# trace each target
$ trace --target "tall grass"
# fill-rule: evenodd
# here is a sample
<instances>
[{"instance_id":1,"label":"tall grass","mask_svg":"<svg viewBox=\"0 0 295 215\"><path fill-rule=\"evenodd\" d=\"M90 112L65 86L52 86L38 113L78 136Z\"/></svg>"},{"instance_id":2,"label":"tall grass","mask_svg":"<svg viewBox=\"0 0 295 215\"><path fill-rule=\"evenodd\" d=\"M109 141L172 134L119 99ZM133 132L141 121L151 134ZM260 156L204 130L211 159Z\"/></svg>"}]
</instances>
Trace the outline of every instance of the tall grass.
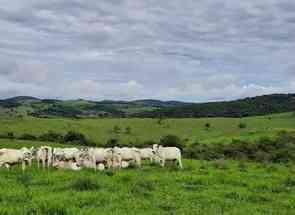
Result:
<instances>
[{"instance_id":1,"label":"tall grass","mask_svg":"<svg viewBox=\"0 0 295 215\"><path fill-rule=\"evenodd\" d=\"M225 160L220 163L203 161L196 161L184 160L185 169L181 171L171 168L165 169L155 166L145 166L141 169L130 169L118 171L111 175L101 172L95 172L91 170L83 170L79 172L56 170L39 170L34 166L23 174L20 167L13 167L11 171L0 169L0 214L135 214L258 214L295 214L295 191L294 164L283 165L275 164L263 164Z\"/></svg>"}]
</instances>

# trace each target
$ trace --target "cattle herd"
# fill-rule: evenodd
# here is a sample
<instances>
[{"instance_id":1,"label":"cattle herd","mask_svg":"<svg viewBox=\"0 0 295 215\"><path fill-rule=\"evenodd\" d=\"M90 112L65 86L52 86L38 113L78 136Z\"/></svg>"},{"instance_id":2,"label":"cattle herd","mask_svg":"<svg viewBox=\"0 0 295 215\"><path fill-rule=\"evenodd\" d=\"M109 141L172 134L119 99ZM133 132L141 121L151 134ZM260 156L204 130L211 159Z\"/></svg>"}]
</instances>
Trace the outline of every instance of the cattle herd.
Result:
<instances>
[{"instance_id":1,"label":"cattle herd","mask_svg":"<svg viewBox=\"0 0 295 215\"><path fill-rule=\"evenodd\" d=\"M134 166L141 167L143 160L148 160L152 163L157 163L164 167L166 161L173 161L177 162L179 168L182 168L181 151L178 147L164 147L160 145L153 145L153 147L147 148L131 148L127 147L99 148L84 148L80 149L76 148L54 148L47 146L41 146L40 148L36 148L6 149L0 149L0 167L5 167L9 169L11 165L20 164L22 165L22 169L25 170L27 165L31 166L33 160L36 160L39 168L42 163L43 168L53 167L59 169L81 170L83 168L92 168L96 170L115 169L127 168L132 165Z\"/></svg>"}]
</instances>

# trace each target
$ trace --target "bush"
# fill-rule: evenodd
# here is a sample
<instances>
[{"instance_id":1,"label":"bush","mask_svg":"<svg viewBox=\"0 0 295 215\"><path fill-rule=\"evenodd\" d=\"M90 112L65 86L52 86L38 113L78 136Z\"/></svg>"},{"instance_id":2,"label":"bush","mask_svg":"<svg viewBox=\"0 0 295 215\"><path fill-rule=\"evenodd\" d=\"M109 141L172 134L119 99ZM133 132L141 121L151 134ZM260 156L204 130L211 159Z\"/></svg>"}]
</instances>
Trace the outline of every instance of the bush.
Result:
<instances>
[{"instance_id":1,"label":"bush","mask_svg":"<svg viewBox=\"0 0 295 215\"><path fill-rule=\"evenodd\" d=\"M14 133L12 132L8 132L3 134L2 135L1 133L0 138L7 139L14 139Z\"/></svg>"},{"instance_id":2,"label":"bush","mask_svg":"<svg viewBox=\"0 0 295 215\"><path fill-rule=\"evenodd\" d=\"M125 133L127 134L131 134L132 132L130 131L132 131L130 126L127 126L125 129Z\"/></svg>"},{"instance_id":3,"label":"bush","mask_svg":"<svg viewBox=\"0 0 295 215\"><path fill-rule=\"evenodd\" d=\"M295 161L295 134L288 132L281 132L275 139L265 138L261 138L254 142L233 139L230 144L204 144L196 143L188 145L184 148L184 157L205 160L227 159L246 160L251 160L259 162L263 162L286 163L291 161Z\"/></svg>"},{"instance_id":4,"label":"bush","mask_svg":"<svg viewBox=\"0 0 295 215\"><path fill-rule=\"evenodd\" d=\"M108 142L105 144L106 149L107 148L112 148L116 146L119 146L119 142L118 139L114 138L112 138L106 141Z\"/></svg>"},{"instance_id":5,"label":"bush","mask_svg":"<svg viewBox=\"0 0 295 215\"><path fill-rule=\"evenodd\" d=\"M17 139L25 140L29 140L33 141L37 140L37 137L31 134L25 134L27 133L23 134Z\"/></svg>"},{"instance_id":6,"label":"bush","mask_svg":"<svg viewBox=\"0 0 295 215\"><path fill-rule=\"evenodd\" d=\"M238 125L240 129L243 129L247 128L247 124L242 122L240 122L239 125Z\"/></svg>"},{"instance_id":7,"label":"bush","mask_svg":"<svg viewBox=\"0 0 295 215\"><path fill-rule=\"evenodd\" d=\"M177 147L181 149L182 151L184 148L185 147L180 138L174 135L169 135L162 137L160 140L160 145L164 146L165 147Z\"/></svg>"},{"instance_id":8,"label":"bush","mask_svg":"<svg viewBox=\"0 0 295 215\"><path fill-rule=\"evenodd\" d=\"M84 134L77 132L73 131L69 131L64 137L63 141L65 142L63 143L69 143L78 144L84 146L96 146L96 144L94 142L87 139Z\"/></svg>"},{"instance_id":9,"label":"bush","mask_svg":"<svg viewBox=\"0 0 295 215\"><path fill-rule=\"evenodd\" d=\"M211 124L210 123L206 123L205 126L206 129L208 130L211 126Z\"/></svg>"},{"instance_id":10,"label":"bush","mask_svg":"<svg viewBox=\"0 0 295 215\"><path fill-rule=\"evenodd\" d=\"M113 132L117 134L121 132L121 128L119 126L115 125L113 128Z\"/></svg>"},{"instance_id":11,"label":"bush","mask_svg":"<svg viewBox=\"0 0 295 215\"><path fill-rule=\"evenodd\" d=\"M41 141L56 142L62 142L64 141L64 137L63 135L52 131L48 131L48 132L41 135L40 135L38 139Z\"/></svg>"},{"instance_id":12,"label":"bush","mask_svg":"<svg viewBox=\"0 0 295 215\"><path fill-rule=\"evenodd\" d=\"M146 140L148 141L144 141L141 145L141 147L151 147L155 144L156 144L158 143L152 140Z\"/></svg>"}]
</instances>

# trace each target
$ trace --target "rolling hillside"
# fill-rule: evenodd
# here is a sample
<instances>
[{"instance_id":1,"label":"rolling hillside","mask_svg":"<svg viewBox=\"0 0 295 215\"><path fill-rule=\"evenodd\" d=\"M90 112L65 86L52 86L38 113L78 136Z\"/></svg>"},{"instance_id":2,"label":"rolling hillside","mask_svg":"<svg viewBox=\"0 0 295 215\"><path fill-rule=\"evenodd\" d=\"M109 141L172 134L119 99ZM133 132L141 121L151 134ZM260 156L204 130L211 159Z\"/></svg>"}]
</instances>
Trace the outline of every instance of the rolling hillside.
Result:
<instances>
[{"instance_id":1,"label":"rolling hillside","mask_svg":"<svg viewBox=\"0 0 295 215\"><path fill-rule=\"evenodd\" d=\"M27 116L31 116L41 118L64 117L71 118L104 118L108 117L117 118L131 117L148 118L189 118L212 117L242 117L263 115L277 113L290 112L295 110L295 94L276 94L272 95L268 95L251 98L242 99L234 101L203 103L187 103L175 101L144 100L126 101L91 101L79 99L77 100L68 100L40 99L32 97L21 96L3 100L0 100L0 118L22 118Z\"/></svg>"}]
</instances>

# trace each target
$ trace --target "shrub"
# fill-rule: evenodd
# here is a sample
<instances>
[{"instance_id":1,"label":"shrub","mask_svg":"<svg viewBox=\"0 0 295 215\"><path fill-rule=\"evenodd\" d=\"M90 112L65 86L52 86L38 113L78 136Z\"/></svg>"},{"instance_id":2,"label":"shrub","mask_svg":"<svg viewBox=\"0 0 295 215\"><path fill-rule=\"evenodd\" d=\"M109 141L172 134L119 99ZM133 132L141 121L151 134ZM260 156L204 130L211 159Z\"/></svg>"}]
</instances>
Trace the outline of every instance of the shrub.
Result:
<instances>
[{"instance_id":1,"label":"shrub","mask_svg":"<svg viewBox=\"0 0 295 215\"><path fill-rule=\"evenodd\" d=\"M205 126L206 129L208 130L211 126L211 124L210 123L206 123Z\"/></svg>"},{"instance_id":2,"label":"shrub","mask_svg":"<svg viewBox=\"0 0 295 215\"><path fill-rule=\"evenodd\" d=\"M37 140L37 137L31 134L25 134L27 133L23 134L17 139L26 140L31 140L32 141Z\"/></svg>"},{"instance_id":3,"label":"shrub","mask_svg":"<svg viewBox=\"0 0 295 215\"><path fill-rule=\"evenodd\" d=\"M169 147L177 147L181 149L182 150L184 149L184 145L179 137L178 137L174 135L169 135L165 136L160 139L160 143L162 146Z\"/></svg>"},{"instance_id":4,"label":"shrub","mask_svg":"<svg viewBox=\"0 0 295 215\"><path fill-rule=\"evenodd\" d=\"M119 143L118 139L114 138L110 138L112 139L107 140L107 143L105 145L106 148L112 148L119 145Z\"/></svg>"},{"instance_id":5,"label":"shrub","mask_svg":"<svg viewBox=\"0 0 295 215\"><path fill-rule=\"evenodd\" d=\"M239 125L238 125L240 129L243 129L247 128L247 124L242 122L240 122Z\"/></svg>"},{"instance_id":6,"label":"shrub","mask_svg":"<svg viewBox=\"0 0 295 215\"><path fill-rule=\"evenodd\" d=\"M113 132L117 134L121 132L121 128L117 125L116 124L113 128Z\"/></svg>"},{"instance_id":7,"label":"shrub","mask_svg":"<svg viewBox=\"0 0 295 215\"><path fill-rule=\"evenodd\" d=\"M145 141L140 145L143 147L150 147L154 145L155 144L156 144L158 143L152 140L147 140Z\"/></svg>"},{"instance_id":8,"label":"shrub","mask_svg":"<svg viewBox=\"0 0 295 215\"><path fill-rule=\"evenodd\" d=\"M127 134L131 134L131 127L129 126L128 125L125 129L125 133Z\"/></svg>"},{"instance_id":9,"label":"shrub","mask_svg":"<svg viewBox=\"0 0 295 215\"><path fill-rule=\"evenodd\" d=\"M193 144L187 145L184 149L184 157L205 160L228 159L247 160L251 160L259 162L265 162L286 163L291 161L295 161L295 134L288 132L282 132L274 139L264 137L254 142L240 140L234 138L230 144L201 144L197 142Z\"/></svg>"},{"instance_id":10,"label":"shrub","mask_svg":"<svg viewBox=\"0 0 295 215\"><path fill-rule=\"evenodd\" d=\"M63 135L52 131L48 131L47 133L42 134L39 136L39 140L43 141L54 142L63 142L64 138L64 136Z\"/></svg>"},{"instance_id":11,"label":"shrub","mask_svg":"<svg viewBox=\"0 0 295 215\"><path fill-rule=\"evenodd\" d=\"M14 139L14 133L12 132L8 132L3 134L2 135L1 133L0 138L9 139Z\"/></svg>"},{"instance_id":12,"label":"shrub","mask_svg":"<svg viewBox=\"0 0 295 215\"><path fill-rule=\"evenodd\" d=\"M12 132L8 132L7 135L8 138L10 139L14 139L14 133Z\"/></svg>"},{"instance_id":13,"label":"shrub","mask_svg":"<svg viewBox=\"0 0 295 215\"><path fill-rule=\"evenodd\" d=\"M88 145L88 141L85 136L84 134L77 132L73 131L69 131L64 137L64 142L67 143L75 143L80 145L84 145L86 146Z\"/></svg>"}]
</instances>

